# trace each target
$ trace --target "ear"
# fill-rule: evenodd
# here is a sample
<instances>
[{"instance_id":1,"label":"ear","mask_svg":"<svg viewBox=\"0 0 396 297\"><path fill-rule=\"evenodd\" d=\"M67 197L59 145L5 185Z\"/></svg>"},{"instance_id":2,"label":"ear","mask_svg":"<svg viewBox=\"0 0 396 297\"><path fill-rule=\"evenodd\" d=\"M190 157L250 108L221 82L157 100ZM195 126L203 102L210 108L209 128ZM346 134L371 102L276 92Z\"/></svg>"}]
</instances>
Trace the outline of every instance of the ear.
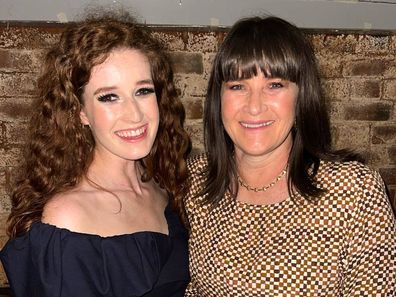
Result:
<instances>
[{"instance_id":1,"label":"ear","mask_svg":"<svg viewBox=\"0 0 396 297\"><path fill-rule=\"evenodd\" d=\"M80 119L82 124L85 125L90 125L89 119L88 118L84 110L81 110L80 113Z\"/></svg>"}]
</instances>

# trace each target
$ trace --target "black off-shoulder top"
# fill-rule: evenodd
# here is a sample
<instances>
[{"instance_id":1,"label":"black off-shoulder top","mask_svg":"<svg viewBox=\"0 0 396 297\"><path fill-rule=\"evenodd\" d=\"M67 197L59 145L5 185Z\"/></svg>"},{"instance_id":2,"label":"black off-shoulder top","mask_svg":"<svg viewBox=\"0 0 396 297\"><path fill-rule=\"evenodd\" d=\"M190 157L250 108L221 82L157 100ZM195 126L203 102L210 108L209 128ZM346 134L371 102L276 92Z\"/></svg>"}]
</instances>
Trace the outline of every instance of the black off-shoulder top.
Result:
<instances>
[{"instance_id":1,"label":"black off-shoulder top","mask_svg":"<svg viewBox=\"0 0 396 297\"><path fill-rule=\"evenodd\" d=\"M156 297L174 297L183 296L187 284L189 280L187 242L187 233L176 215L168 205L165 211L165 215L168 225L169 235L149 231L106 237L75 232L60 228L40 222L34 223L27 234L9 241L0 253L0 257L6 272L10 285L15 297L53 297L57 296L68 297L74 296L89 297L99 296L114 297L133 297L137 296Z\"/></svg>"}]
</instances>

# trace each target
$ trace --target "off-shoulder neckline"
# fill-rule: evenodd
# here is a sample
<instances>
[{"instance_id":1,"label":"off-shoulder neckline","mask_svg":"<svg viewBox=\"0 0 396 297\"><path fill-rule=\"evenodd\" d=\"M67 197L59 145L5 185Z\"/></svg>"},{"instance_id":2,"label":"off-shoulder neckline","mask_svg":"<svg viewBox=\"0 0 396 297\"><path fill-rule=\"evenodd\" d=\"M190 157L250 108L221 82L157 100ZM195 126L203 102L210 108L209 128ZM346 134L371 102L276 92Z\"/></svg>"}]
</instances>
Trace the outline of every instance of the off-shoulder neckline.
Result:
<instances>
[{"instance_id":1,"label":"off-shoulder neckline","mask_svg":"<svg viewBox=\"0 0 396 297\"><path fill-rule=\"evenodd\" d=\"M31 229L32 231L36 228L42 228L56 230L64 233L69 235L85 237L101 239L101 240L112 239L117 239L129 237L137 237L141 236L152 235L167 238L171 236L172 232L172 228L169 216L171 210L170 203L168 203L164 210L164 215L167 222L167 226L168 232L167 234L161 232L155 231L137 231L129 233L122 234L118 234L106 236L102 236L97 234L74 231L69 229L61 227L40 221L37 221L32 224Z\"/></svg>"}]
</instances>

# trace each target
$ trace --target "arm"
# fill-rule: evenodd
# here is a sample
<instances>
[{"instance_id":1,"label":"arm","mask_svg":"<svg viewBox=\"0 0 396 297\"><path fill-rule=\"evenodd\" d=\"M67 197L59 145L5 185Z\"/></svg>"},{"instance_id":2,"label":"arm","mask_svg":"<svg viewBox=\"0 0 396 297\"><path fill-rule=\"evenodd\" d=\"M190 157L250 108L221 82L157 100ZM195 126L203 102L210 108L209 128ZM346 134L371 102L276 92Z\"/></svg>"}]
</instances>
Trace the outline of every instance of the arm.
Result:
<instances>
[{"instance_id":1,"label":"arm","mask_svg":"<svg viewBox=\"0 0 396 297\"><path fill-rule=\"evenodd\" d=\"M186 291L185 290L185 294L184 297L200 297L200 295L197 289L192 281L188 284Z\"/></svg>"},{"instance_id":2,"label":"arm","mask_svg":"<svg viewBox=\"0 0 396 297\"><path fill-rule=\"evenodd\" d=\"M343 296L395 296L396 292L396 226L395 217L392 211L390 203L386 194L385 187L381 178L377 172L365 176L362 180L351 215L348 233L348 245L346 251L346 257L343 286L344 292Z\"/></svg>"}]
</instances>

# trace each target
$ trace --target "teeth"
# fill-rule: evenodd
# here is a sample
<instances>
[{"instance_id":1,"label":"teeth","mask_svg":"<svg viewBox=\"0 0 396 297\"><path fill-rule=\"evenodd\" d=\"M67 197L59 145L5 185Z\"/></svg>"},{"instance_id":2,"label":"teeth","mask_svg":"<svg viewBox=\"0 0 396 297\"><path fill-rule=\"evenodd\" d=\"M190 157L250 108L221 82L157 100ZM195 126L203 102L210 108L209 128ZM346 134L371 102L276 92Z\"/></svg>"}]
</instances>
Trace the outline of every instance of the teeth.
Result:
<instances>
[{"instance_id":1,"label":"teeth","mask_svg":"<svg viewBox=\"0 0 396 297\"><path fill-rule=\"evenodd\" d=\"M245 123L241 122L241 125L246 128L258 128L271 125L275 121L268 121L268 122L253 124Z\"/></svg>"},{"instance_id":2,"label":"teeth","mask_svg":"<svg viewBox=\"0 0 396 297\"><path fill-rule=\"evenodd\" d=\"M135 130L121 131L119 131L115 133L121 137L127 138L128 137L136 137L144 133L145 132L145 128L143 127Z\"/></svg>"}]
</instances>

